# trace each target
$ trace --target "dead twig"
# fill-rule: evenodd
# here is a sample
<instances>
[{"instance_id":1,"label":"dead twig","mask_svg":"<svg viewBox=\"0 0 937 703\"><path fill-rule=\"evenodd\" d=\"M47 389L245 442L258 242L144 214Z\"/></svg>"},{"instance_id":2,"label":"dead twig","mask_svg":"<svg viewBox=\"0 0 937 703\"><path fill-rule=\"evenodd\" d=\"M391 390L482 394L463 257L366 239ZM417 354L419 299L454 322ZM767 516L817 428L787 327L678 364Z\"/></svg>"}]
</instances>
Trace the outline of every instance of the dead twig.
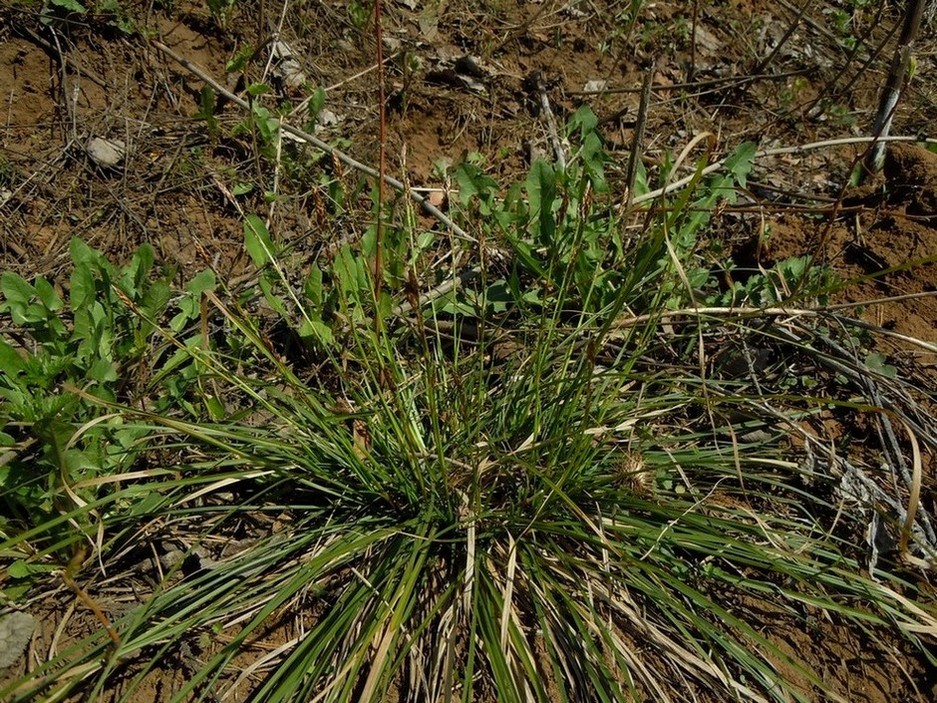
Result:
<instances>
[{"instance_id":1,"label":"dead twig","mask_svg":"<svg viewBox=\"0 0 937 703\"><path fill-rule=\"evenodd\" d=\"M765 149L757 151L753 158L794 154L799 154L818 149L850 145L866 144L874 142L921 142L929 144L937 144L937 138L923 138L919 136L889 136L887 137L849 137L825 140L794 146ZM663 187L634 198L633 205L656 199L665 194L681 189L701 176L709 175L720 170L728 157L714 162L703 169L699 174L695 173L687 177L670 182Z\"/></svg>"},{"instance_id":2,"label":"dead twig","mask_svg":"<svg viewBox=\"0 0 937 703\"><path fill-rule=\"evenodd\" d=\"M545 121L557 164L561 169L565 169L567 160L566 155L566 147L568 144L565 139L560 138L555 117L551 108L546 88L541 75L538 74L535 79L536 87L539 94L541 111Z\"/></svg>"},{"instance_id":3,"label":"dead twig","mask_svg":"<svg viewBox=\"0 0 937 703\"><path fill-rule=\"evenodd\" d=\"M856 43L840 70L817 91L817 96L794 110L796 112L806 111L806 118L813 120L818 118L823 114L828 101L835 101L841 96L850 94L855 84L878 58L898 30L898 24L894 25L872 52L863 62L861 67L856 71L842 88L836 88L839 79L843 77L852 63L857 57L861 47L865 46L873 30L880 24L886 3L880 3L873 21L869 23L869 27Z\"/></svg>"},{"instance_id":4,"label":"dead twig","mask_svg":"<svg viewBox=\"0 0 937 703\"><path fill-rule=\"evenodd\" d=\"M307 142L329 154L342 163L360 172L380 180L399 192L403 193L419 204L423 211L432 216L451 232L454 237L472 243L477 243L477 239L469 234L429 201L417 192L407 187L404 183L365 164L309 133L286 123L281 120L280 127L283 132L302 142ZM151 40L152 46L172 59L228 100L244 109L250 109L250 103L227 89L205 71L157 40ZM436 299L452 290L461 281L467 280L478 274L478 268L473 268L421 295L420 300L421 305ZM412 309L411 303L405 302L394 308L393 315L404 315Z\"/></svg>"},{"instance_id":5,"label":"dead twig","mask_svg":"<svg viewBox=\"0 0 937 703\"><path fill-rule=\"evenodd\" d=\"M810 69L798 69L781 73L738 76L728 76L704 80L654 86L654 92L666 92L690 89L726 88L739 87L746 84L759 81L777 81L810 73ZM567 95L580 97L586 96L620 94L641 93L644 89L642 83L642 87L608 87L585 91L569 91Z\"/></svg>"},{"instance_id":6,"label":"dead twig","mask_svg":"<svg viewBox=\"0 0 937 703\"><path fill-rule=\"evenodd\" d=\"M312 134L281 121L280 127L283 132L302 142L307 142L331 155L339 161L360 172L375 178L382 177L379 171L361 162ZM178 54L161 42L152 39L151 45L174 60L185 69L204 82L217 93L244 109L250 109L249 103L226 88L202 69ZM383 179L385 183L396 190L405 194L419 204L424 211L436 219L456 237L465 241L477 243L476 238L470 235L436 207L418 193L407 189L402 182L386 174Z\"/></svg>"},{"instance_id":7,"label":"dead twig","mask_svg":"<svg viewBox=\"0 0 937 703\"><path fill-rule=\"evenodd\" d=\"M631 150L629 155L627 175L627 184L628 190L625 205L626 212L630 209L634 199L634 191L638 165L643 151L643 145L654 74L656 70L656 61L653 61L644 78L639 107L632 136Z\"/></svg>"},{"instance_id":8,"label":"dead twig","mask_svg":"<svg viewBox=\"0 0 937 703\"><path fill-rule=\"evenodd\" d=\"M906 557L908 550L908 542L915 524L915 520L920 504L920 497L922 481L922 462L920 449L916 434L908 424L902 420L902 424L908 434L912 449L912 473L907 512L900 536L899 551L902 557Z\"/></svg>"}]
</instances>

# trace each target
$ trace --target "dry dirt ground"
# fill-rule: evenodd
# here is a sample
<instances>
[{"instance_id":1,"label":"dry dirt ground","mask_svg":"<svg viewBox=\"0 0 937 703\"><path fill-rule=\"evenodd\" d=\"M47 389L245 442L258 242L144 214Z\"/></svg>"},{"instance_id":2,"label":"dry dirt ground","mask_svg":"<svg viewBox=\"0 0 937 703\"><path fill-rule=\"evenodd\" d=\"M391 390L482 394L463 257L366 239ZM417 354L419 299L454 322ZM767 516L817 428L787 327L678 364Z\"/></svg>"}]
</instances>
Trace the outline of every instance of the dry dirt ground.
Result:
<instances>
[{"instance_id":1,"label":"dry dirt ground","mask_svg":"<svg viewBox=\"0 0 937 703\"><path fill-rule=\"evenodd\" d=\"M356 174L292 143L258 144L255 132L236 129L246 117L237 105L218 103L210 121L201 105L203 82L147 41L155 38L239 94L250 83L265 82L275 90L266 100L296 107L295 124L306 122L304 104L317 86L327 89L324 109L315 131L366 163L377 164L378 105L373 25L357 11L372 4L327 0L239 0L223 18L193 0L121 0L114 10L42 19L38 0L3 0L0 11L0 269L56 278L68 269L68 240L77 237L123 261L143 242L153 244L162 260L178 267L179 282L210 265L229 280L248 270L242 244L243 213L268 214L273 234L309 256L326 255L336 240L356 241L367 224L369 199ZM447 165L473 158L504 186L523 176L533 155L550 152L543 94L560 124L582 104L596 112L611 157L610 176L624 199L625 173L642 84L651 71L652 87L642 159L652 179L668 153L677 153L698 134L711 132L715 157L750 139L764 148L799 145L866 134L894 41L895 3L737 0L686 2L455 0L385 0L383 25L386 65L388 171L415 187L437 189L445 203ZM904 335L937 343L937 246L937 156L915 145L890 150L884 182L854 190L843 185L864 147L846 144L758 160L747 198L717 219L713 232L742 266L755 267L792 255L817 254L848 279L856 279L839 303L917 293L921 296L863 308L866 318ZM833 623L819 622L807 633L764 602L764 632L783 649L803 654L848 701L937 701L937 673L897 642L874 644ZM897 113L893 134L926 135L935 123L937 59L930 29L916 54L917 72ZM31 648L33 658L88 626L63 594L49 609ZM937 355L897 342L883 351L922 375L934 374ZM135 701L164 700L174 677L186 677L186 661L168 665L160 683L139 690ZM104 167L88 153L92 138L124 142L121 162ZM274 33L287 44L306 81L298 85L271 55ZM254 647L258 656L295 636L286 624ZM333 217L335 184L361 201ZM246 48L256 49L253 61L229 73L225 65ZM251 688L250 678L237 692L241 701Z\"/></svg>"}]
</instances>

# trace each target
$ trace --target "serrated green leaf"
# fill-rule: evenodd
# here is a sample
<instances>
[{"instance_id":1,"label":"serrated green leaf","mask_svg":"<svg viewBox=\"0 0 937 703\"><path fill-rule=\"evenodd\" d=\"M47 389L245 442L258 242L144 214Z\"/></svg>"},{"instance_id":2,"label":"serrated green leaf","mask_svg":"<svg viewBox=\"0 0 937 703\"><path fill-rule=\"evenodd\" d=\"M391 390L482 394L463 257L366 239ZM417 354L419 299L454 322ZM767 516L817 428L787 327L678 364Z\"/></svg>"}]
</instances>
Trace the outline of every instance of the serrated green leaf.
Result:
<instances>
[{"instance_id":1,"label":"serrated green leaf","mask_svg":"<svg viewBox=\"0 0 937 703\"><path fill-rule=\"evenodd\" d=\"M298 331L300 338L315 343L330 345L335 341L330 327L324 323L318 320L304 320Z\"/></svg>"},{"instance_id":2,"label":"serrated green leaf","mask_svg":"<svg viewBox=\"0 0 937 703\"><path fill-rule=\"evenodd\" d=\"M83 311L93 304L96 298L96 284L92 273L89 267L82 265L75 268L71 276L70 281L69 301L73 312Z\"/></svg>"},{"instance_id":3,"label":"serrated green leaf","mask_svg":"<svg viewBox=\"0 0 937 703\"><path fill-rule=\"evenodd\" d=\"M394 305L394 298L388 291L381 291L378 301L377 312L379 318L385 320L389 318L392 312Z\"/></svg>"},{"instance_id":4,"label":"serrated green leaf","mask_svg":"<svg viewBox=\"0 0 937 703\"><path fill-rule=\"evenodd\" d=\"M214 90L209 86L203 86L200 93L199 110L195 116L200 119L210 120L214 115L214 111L216 102Z\"/></svg>"},{"instance_id":5,"label":"serrated green leaf","mask_svg":"<svg viewBox=\"0 0 937 703\"><path fill-rule=\"evenodd\" d=\"M736 182L740 186L745 187L747 182L747 178L751 171L753 166L753 162L757 149L757 145L752 142L743 142L736 149L726 160L724 164L725 170L732 174Z\"/></svg>"},{"instance_id":6,"label":"serrated green leaf","mask_svg":"<svg viewBox=\"0 0 937 703\"><path fill-rule=\"evenodd\" d=\"M168 282L164 280L158 280L149 286L140 303L140 309L143 314L152 319L159 317L165 311L171 297L171 290Z\"/></svg>"},{"instance_id":7,"label":"serrated green leaf","mask_svg":"<svg viewBox=\"0 0 937 703\"><path fill-rule=\"evenodd\" d=\"M107 359L103 358L98 358L87 371L88 378L103 384L113 382L119 378L113 363Z\"/></svg>"},{"instance_id":8,"label":"serrated green leaf","mask_svg":"<svg viewBox=\"0 0 937 703\"><path fill-rule=\"evenodd\" d=\"M288 312L283 302L273 291L273 285L271 281L265 277L261 277L259 283L260 287L267 302L278 314L285 318L288 316Z\"/></svg>"},{"instance_id":9,"label":"serrated green leaf","mask_svg":"<svg viewBox=\"0 0 937 703\"><path fill-rule=\"evenodd\" d=\"M40 300L47 310L51 312L55 312L63 308L63 302L52 285L45 278L40 278L36 280L35 287L36 292Z\"/></svg>"},{"instance_id":10,"label":"serrated green leaf","mask_svg":"<svg viewBox=\"0 0 937 703\"><path fill-rule=\"evenodd\" d=\"M226 410L224 404L215 396L211 394L203 394L203 401L213 421L219 421L225 418L226 414Z\"/></svg>"},{"instance_id":11,"label":"serrated green leaf","mask_svg":"<svg viewBox=\"0 0 937 703\"><path fill-rule=\"evenodd\" d=\"M125 269L120 279L123 291L135 300L140 294L143 288L155 262L155 252L149 244L143 243L134 254L129 265Z\"/></svg>"},{"instance_id":12,"label":"serrated green leaf","mask_svg":"<svg viewBox=\"0 0 937 703\"><path fill-rule=\"evenodd\" d=\"M230 61L226 64L225 69L228 73L240 72L245 68L252 57L254 53L253 45L249 44L240 49Z\"/></svg>"},{"instance_id":13,"label":"serrated green leaf","mask_svg":"<svg viewBox=\"0 0 937 703\"><path fill-rule=\"evenodd\" d=\"M340 251L333 264L333 272L341 288L345 293L355 296L367 289L367 274L364 270L364 264L361 256L357 256L346 244Z\"/></svg>"},{"instance_id":14,"label":"serrated green leaf","mask_svg":"<svg viewBox=\"0 0 937 703\"><path fill-rule=\"evenodd\" d=\"M78 237L73 237L70 243L70 255L75 266L80 267L87 266L94 270L107 274L113 278L115 269L99 252L90 247Z\"/></svg>"},{"instance_id":15,"label":"serrated green leaf","mask_svg":"<svg viewBox=\"0 0 937 703\"><path fill-rule=\"evenodd\" d=\"M584 168L594 189L598 193L608 192L608 187L604 172L605 152L600 138L594 132L584 136L580 150L581 157Z\"/></svg>"},{"instance_id":16,"label":"serrated green leaf","mask_svg":"<svg viewBox=\"0 0 937 703\"><path fill-rule=\"evenodd\" d=\"M25 596L32 587L32 585L28 583L23 583L18 585L5 585L3 589L0 589L0 594L10 602L15 603Z\"/></svg>"},{"instance_id":17,"label":"serrated green leaf","mask_svg":"<svg viewBox=\"0 0 937 703\"><path fill-rule=\"evenodd\" d=\"M897 375L897 368L887 363L887 357L879 353L869 353L865 359L865 365L870 369L888 378L895 378Z\"/></svg>"},{"instance_id":18,"label":"serrated green leaf","mask_svg":"<svg viewBox=\"0 0 937 703\"><path fill-rule=\"evenodd\" d=\"M320 87L318 87L311 97L308 107L308 113L310 121L314 123L325 104L326 96L325 90Z\"/></svg>"},{"instance_id":19,"label":"serrated green leaf","mask_svg":"<svg viewBox=\"0 0 937 703\"><path fill-rule=\"evenodd\" d=\"M246 91L249 95L256 97L264 94L270 91L270 86L264 83L253 83L247 86ZM255 110L259 115L261 110L268 114L264 108L260 107L255 107Z\"/></svg>"},{"instance_id":20,"label":"serrated green leaf","mask_svg":"<svg viewBox=\"0 0 937 703\"><path fill-rule=\"evenodd\" d=\"M192 295L199 296L203 293L209 291L213 291L217 283L214 272L210 269L207 269L194 276L186 286L186 290Z\"/></svg>"},{"instance_id":21,"label":"serrated green leaf","mask_svg":"<svg viewBox=\"0 0 937 703\"><path fill-rule=\"evenodd\" d=\"M418 251L425 251L431 246L435 239L435 232L428 230L421 233L418 237L416 247Z\"/></svg>"},{"instance_id":22,"label":"serrated green leaf","mask_svg":"<svg viewBox=\"0 0 937 703\"><path fill-rule=\"evenodd\" d=\"M459 199L463 206L468 205L473 197L479 197L483 204L497 187L497 183L476 166L472 164L462 163L455 172L456 180L459 186Z\"/></svg>"}]
</instances>

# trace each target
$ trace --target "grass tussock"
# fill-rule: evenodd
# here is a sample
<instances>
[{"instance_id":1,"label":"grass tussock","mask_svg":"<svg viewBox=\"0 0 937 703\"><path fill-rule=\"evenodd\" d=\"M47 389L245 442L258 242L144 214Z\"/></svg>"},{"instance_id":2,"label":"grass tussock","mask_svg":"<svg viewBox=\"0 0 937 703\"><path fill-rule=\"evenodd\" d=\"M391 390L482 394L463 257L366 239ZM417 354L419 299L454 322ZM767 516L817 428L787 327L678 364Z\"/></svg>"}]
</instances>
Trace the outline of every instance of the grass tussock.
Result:
<instances>
[{"instance_id":1,"label":"grass tussock","mask_svg":"<svg viewBox=\"0 0 937 703\"><path fill-rule=\"evenodd\" d=\"M601 152L588 149L564 171L541 163L504 199L480 171L465 167L458 176L475 188L459 215L483 235L476 276L432 299L418 294L458 275L429 265L440 246L405 224L389 230L383 281L374 286L365 252L346 246L298 285L261 218L247 218L244 241L259 270L255 290L237 295L205 276L172 299L167 283L152 284L148 258L123 274L79 247L67 325L48 322L67 305L43 286L6 280L4 309L34 340L29 361L67 358L68 405L12 412L14 390L34 378L26 366L4 376L7 431L17 450L3 495L16 518L6 521L0 553L22 565L24 603L71 582L84 603L98 603L122 577L139 588L127 607L100 614L98 627L0 691L3 700L96 698L121 680L125 699L166 661L182 659L192 666L172 700L212 699L248 689L257 701L690 700L708 690L719 700L809 700L819 693L839 700L822 675L768 633L751 603L768 602L790 621L843 622L874 639L893 632L924 653L937 630L937 613L914 585L910 569L931 566L933 537L926 513L907 491L830 449L814 432L820 412L855 413L888 406L880 421L930 443L915 388L858 353L869 334L821 303L835 282L809 260L793 260L727 291L701 257L698 238L714 209L747 176L754 148L745 144L719 174L643 212L639 231L606 200ZM106 298L111 338L135 344L88 347L83 319L95 320L95 285ZM115 370L148 358L146 382L128 388L95 357L104 349ZM261 633L286 617L293 625L279 646L256 653ZM863 540L873 514L894 544L871 555ZM584 145L593 145L594 118L582 113L574 124ZM89 594L74 579L83 570L104 570ZM22 462L37 456L48 474L26 476ZM274 311L279 328L262 321L258 305ZM143 579L141 564L152 556L156 571ZM49 579L28 581L46 568Z\"/></svg>"}]
</instances>

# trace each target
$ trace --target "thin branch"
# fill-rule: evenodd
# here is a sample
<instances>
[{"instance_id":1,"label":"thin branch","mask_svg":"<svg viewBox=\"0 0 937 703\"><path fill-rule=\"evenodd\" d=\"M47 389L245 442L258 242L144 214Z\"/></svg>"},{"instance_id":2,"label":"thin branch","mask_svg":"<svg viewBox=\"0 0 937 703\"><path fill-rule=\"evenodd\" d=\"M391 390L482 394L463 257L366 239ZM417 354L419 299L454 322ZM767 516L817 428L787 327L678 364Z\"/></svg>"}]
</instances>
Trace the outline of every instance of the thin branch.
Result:
<instances>
[{"instance_id":1,"label":"thin branch","mask_svg":"<svg viewBox=\"0 0 937 703\"><path fill-rule=\"evenodd\" d=\"M566 155L565 144L566 140L560 138L556 120L550 104L546 88L541 75L538 74L536 78L536 88L539 94L541 109L541 113L545 121L557 164L561 169L565 169L567 160Z\"/></svg>"},{"instance_id":2,"label":"thin branch","mask_svg":"<svg viewBox=\"0 0 937 703\"><path fill-rule=\"evenodd\" d=\"M937 144L937 138L923 138L919 136L899 136L877 137L850 137L826 140L799 145L761 150L755 153L754 158L803 153L808 151L831 147L872 143L877 141L884 142L921 142L929 144ZM695 173L691 175L673 182L664 187L639 196L634 199L633 203L637 204L658 198L663 195L680 189L690 183L700 175L708 175L722 169L728 156L709 165L699 174Z\"/></svg>"},{"instance_id":3,"label":"thin branch","mask_svg":"<svg viewBox=\"0 0 937 703\"><path fill-rule=\"evenodd\" d=\"M797 69L782 73L736 76L727 76L704 80L653 86L655 92L666 92L690 89L700 89L726 87L726 88L737 87L753 82L764 80L777 81L792 77L805 75L810 73L810 69ZM569 91L566 95L580 97L587 96L640 93L644 90L643 87L607 87L585 91Z\"/></svg>"},{"instance_id":4,"label":"thin branch","mask_svg":"<svg viewBox=\"0 0 937 703\"><path fill-rule=\"evenodd\" d=\"M34 42L51 53L55 54L59 59L70 67L81 76L85 76L98 85L106 90L108 89L107 83L103 78L93 71L86 68L73 58L66 54L59 52L48 42L28 27L22 26L17 28L14 22L14 29L23 32Z\"/></svg>"},{"instance_id":5,"label":"thin branch","mask_svg":"<svg viewBox=\"0 0 937 703\"><path fill-rule=\"evenodd\" d=\"M908 0L897 48L892 60L887 78L883 87L873 129L873 136L883 138L888 136L909 69L911 61L913 45L920 28L925 4L924 0ZM880 171L884 160L884 146L879 139L875 139L863 163L863 174L866 178Z\"/></svg>"},{"instance_id":6,"label":"thin branch","mask_svg":"<svg viewBox=\"0 0 937 703\"><path fill-rule=\"evenodd\" d=\"M345 165L374 178L382 177L379 171L361 162L310 133L280 121L280 129L300 141L307 142L333 156ZM216 92L235 104L245 109L250 109L249 103L226 88L201 68L179 55L164 44L156 40L152 40L151 45L174 60L181 66L204 82ZM476 243L476 238L470 235L421 195L409 189L400 181L386 174L383 179L385 183L400 192L405 194L419 204L425 212L436 219L456 237L465 241Z\"/></svg>"}]
</instances>

